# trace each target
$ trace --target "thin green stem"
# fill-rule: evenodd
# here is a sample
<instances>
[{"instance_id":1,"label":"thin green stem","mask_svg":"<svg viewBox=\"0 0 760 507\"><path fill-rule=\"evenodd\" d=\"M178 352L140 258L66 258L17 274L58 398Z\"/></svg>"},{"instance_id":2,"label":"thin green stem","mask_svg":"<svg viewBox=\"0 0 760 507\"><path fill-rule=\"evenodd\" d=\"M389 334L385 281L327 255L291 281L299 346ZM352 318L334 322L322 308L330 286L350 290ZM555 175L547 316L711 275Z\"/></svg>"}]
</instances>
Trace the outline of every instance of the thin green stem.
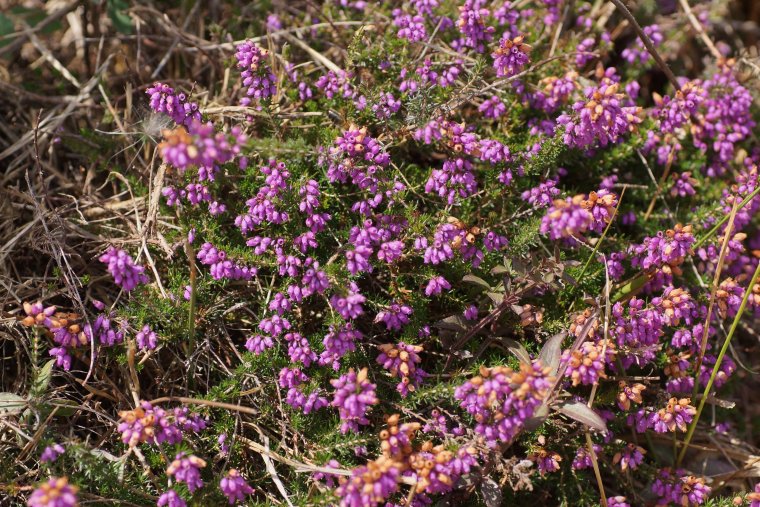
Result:
<instances>
[{"instance_id":1,"label":"thin green stem","mask_svg":"<svg viewBox=\"0 0 760 507\"><path fill-rule=\"evenodd\" d=\"M752 290L760 276L760 263L759 263L752 277L746 290L740 306L714 365L712 372L699 403L696 413L689 428L681 450L677 458L676 466L680 466L693 435L709 394L711 390L725 355L747 305L750 295L754 292Z\"/></svg>"}]
</instances>

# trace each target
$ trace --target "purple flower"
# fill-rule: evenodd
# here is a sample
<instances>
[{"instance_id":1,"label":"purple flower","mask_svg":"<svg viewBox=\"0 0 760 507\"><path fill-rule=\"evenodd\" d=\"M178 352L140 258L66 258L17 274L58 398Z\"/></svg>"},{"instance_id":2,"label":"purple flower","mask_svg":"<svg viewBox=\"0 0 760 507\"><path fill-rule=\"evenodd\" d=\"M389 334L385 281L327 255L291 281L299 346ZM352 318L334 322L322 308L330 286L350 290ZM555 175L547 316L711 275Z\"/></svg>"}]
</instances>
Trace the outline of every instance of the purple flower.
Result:
<instances>
[{"instance_id":1,"label":"purple flower","mask_svg":"<svg viewBox=\"0 0 760 507\"><path fill-rule=\"evenodd\" d=\"M146 94L150 95L150 106L154 111L165 114L171 117L177 125L183 125L187 128L194 121L201 121L201 115L196 102L188 102L185 93L176 94L173 88L157 81L153 86L146 89Z\"/></svg>"},{"instance_id":2,"label":"purple flower","mask_svg":"<svg viewBox=\"0 0 760 507\"><path fill-rule=\"evenodd\" d=\"M678 399L673 396L668 402L666 407L649 415L649 425L655 432L660 433L675 432L679 430L683 432L687 430L687 426L693 419L697 409L690 405L690 399L686 398Z\"/></svg>"},{"instance_id":3,"label":"purple flower","mask_svg":"<svg viewBox=\"0 0 760 507\"><path fill-rule=\"evenodd\" d=\"M611 143L615 143L626 133L642 120L639 116L640 108L625 105L625 96L618 92L620 85L605 77L597 88L589 88L586 92L587 101L576 102L573 106L574 116L564 114L557 118L557 123L565 127L564 140L566 145L579 148L593 148L598 144L605 146Z\"/></svg>"},{"instance_id":4,"label":"purple flower","mask_svg":"<svg viewBox=\"0 0 760 507\"><path fill-rule=\"evenodd\" d=\"M571 244L575 244L577 240L582 238L584 233L590 229L594 222L593 217L582 205L583 200L583 196L576 196L573 198L568 198L565 200L555 200L553 205L549 209L543 218L540 227L540 232L553 240L563 239Z\"/></svg>"},{"instance_id":5,"label":"purple flower","mask_svg":"<svg viewBox=\"0 0 760 507\"><path fill-rule=\"evenodd\" d=\"M203 482L200 476L200 470L206 466L206 461L193 455L187 456L185 452L181 452L176 455L174 460L169 466L166 471L167 475L172 476L179 482L184 482L187 486L188 490L192 493L203 486Z\"/></svg>"},{"instance_id":6,"label":"purple flower","mask_svg":"<svg viewBox=\"0 0 760 507\"><path fill-rule=\"evenodd\" d=\"M161 494L157 503L157 507L187 507L185 500L181 497L180 497L178 493L172 489L168 489L168 490Z\"/></svg>"},{"instance_id":7,"label":"purple flower","mask_svg":"<svg viewBox=\"0 0 760 507\"><path fill-rule=\"evenodd\" d=\"M407 305L394 302L385 310L380 311L375 318L375 322L384 322L388 330L395 330L400 331L403 327L405 325L409 323L409 317L413 312L412 308Z\"/></svg>"},{"instance_id":8,"label":"purple flower","mask_svg":"<svg viewBox=\"0 0 760 507\"><path fill-rule=\"evenodd\" d=\"M241 76L243 79L243 86L247 88L245 97L241 99L240 104L244 106L248 106L255 100L267 99L276 93L276 78L267 63L266 59L268 55L268 51L257 46L251 41L248 40L237 46L235 55L238 61L237 66L242 69Z\"/></svg>"},{"instance_id":9,"label":"purple flower","mask_svg":"<svg viewBox=\"0 0 760 507\"><path fill-rule=\"evenodd\" d=\"M359 331L354 329L350 322L338 327L330 326L328 334L324 337L323 342L325 349L319 356L319 364L324 365L331 364L334 370L338 370L340 366L339 360L347 353L355 350L355 342L363 338L363 335Z\"/></svg>"},{"instance_id":10,"label":"purple flower","mask_svg":"<svg viewBox=\"0 0 760 507\"><path fill-rule=\"evenodd\" d=\"M243 502L246 496L254 492L254 491L236 469L230 469L225 477L222 478L220 482L220 489L224 495L228 498L229 504L231 505L237 502Z\"/></svg>"},{"instance_id":11,"label":"purple flower","mask_svg":"<svg viewBox=\"0 0 760 507\"><path fill-rule=\"evenodd\" d=\"M563 364L567 363L567 367L565 371L565 376L571 378L573 386L581 384L586 385L592 385L596 383L601 379L606 378L604 370L606 364L612 364L616 355L615 346L613 342L609 340L606 341L602 340L598 342L587 341L582 344L579 349L574 351L566 350L562 353L561 361Z\"/></svg>"},{"instance_id":12,"label":"purple flower","mask_svg":"<svg viewBox=\"0 0 760 507\"><path fill-rule=\"evenodd\" d=\"M640 38L636 37L632 46L630 46L622 51L621 55L629 64L634 64L638 62L645 65L650 58L649 53ZM657 47L663 42L664 38L658 25L654 24L643 28L644 33L648 36L654 46Z\"/></svg>"},{"instance_id":13,"label":"purple flower","mask_svg":"<svg viewBox=\"0 0 760 507\"><path fill-rule=\"evenodd\" d=\"M376 361L392 374L392 376L397 377L401 380L397 386L397 391L404 397L419 386L427 375L427 374L416 366L422 361L418 353L424 349L420 346L407 344L402 341L396 345L390 344L384 344L377 346L381 352Z\"/></svg>"},{"instance_id":14,"label":"purple flower","mask_svg":"<svg viewBox=\"0 0 760 507\"><path fill-rule=\"evenodd\" d=\"M330 303L334 310L338 312L344 320L349 320L354 319L363 314L364 312L362 305L367 299L359 293L359 288L354 282L350 282L348 288L344 294L340 295L336 293L330 299Z\"/></svg>"},{"instance_id":15,"label":"purple flower","mask_svg":"<svg viewBox=\"0 0 760 507\"><path fill-rule=\"evenodd\" d=\"M357 374L353 369L339 378L329 381L335 390L331 406L338 408L341 420L341 432L358 431L360 425L368 425L369 421L366 417L366 413L369 407L379 402L375 392L376 386L367 380L368 369L364 368Z\"/></svg>"},{"instance_id":16,"label":"purple flower","mask_svg":"<svg viewBox=\"0 0 760 507\"><path fill-rule=\"evenodd\" d=\"M226 252L218 249L208 242L206 242L201 247L196 255L201 264L210 266L210 273L214 279L219 280L225 278L236 280L242 279L247 280L253 278L259 271L255 268L251 268L240 265L227 258Z\"/></svg>"},{"instance_id":17,"label":"purple flower","mask_svg":"<svg viewBox=\"0 0 760 507\"><path fill-rule=\"evenodd\" d=\"M548 369L544 369L537 361L532 364L521 364L520 370L516 372L509 367L499 366L492 368L481 367L479 374L455 389L455 398L460 401L461 406L476 419L475 432L484 436L487 444L494 448L498 442L509 442L520 432L525 422L541 404L551 385Z\"/></svg>"},{"instance_id":18,"label":"purple flower","mask_svg":"<svg viewBox=\"0 0 760 507\"><path fill-rule=\"evenodd\" d=\"M635 470L643 461L646 450L633 443L628 443L623 449L623 450L615 454L612 460L613 464L619 464L622 471L626 471L628 469Z\"/></svg>"},{"instance_id":19,"label":"purple flower","mask_svg":"<svg viewBox=\"0 0 760 507\"><path fill-rule=\"evenodd\" d=\"M484 101L479 107L478 110L487 118L498 118L503 115L506 111L506 107L500 99L499 97L495 95Z\"/></svg>"},{"instance_id":20,"label":"purple flower","mask_svg":"<svg viewBox=\"0 0 760 507\"><path fill-rule=\"evenodd\" d=\"M366 466L361 466L353 469L350 477L340 485L336 492L340 502L340 507L373 507L384 502L399 489L399 480L401 476L402 466L399 462L382 455L378 460L368 462Z\"/></svg>"},{"instance_id":21,"label":"purple flower","mask_svg":"<svg viewBox=\"0 0 760 507\"><path fill-rule=\"evenodd\" d=\"M473 171L473 166L471 162L465 159L458 158L445 161L441 169L434 169L425 186L426 193L436 193L441 197L445 198L448 204L454 204L458 202L458 198L466 198L477 192L478 184Z\"/></svg>"},{"instance_id":22,"label":"purple flower","mask_svg":"<svg viewBox=\"0 0 760 507\"><path fill-rule=\"evenodd\" d=\"M663 468L658 474L657 479L651 484L652 492L656 494L660 499L661 503L673 503L677 505L700 505L706 501L710 493L711 488L705 485L705 479L692 476L687 476L685 470L678 470L672 471L668 468Z\"/></svg>"},{"instance_id":23,"label":"purple flower","mask_svg":"<svg viewBox=\"0 0 760 507\"><path fill-rule=\"evenodd\" d=\"M542 476L548 473L551 473L559 470L560 468L559 462L562 461L561 456L557 453L540 448L529 456L537 465L539 472Z\"/></svg>"},{"instance_id":24,"label":"purple flower","mask_svg":"<svg viewBox=\"0 0 760 507\"><path fill-rule=\"evenodd\" d=\"M494 27L487 26L485 20L490 14L489 10L484 8L485 0L465 0L465 4L459 7L459 18L456 24L460 31L464 36L462 43L465 47L469 47L480 53L485 52L485 43L489 42L493 37Z\"/></svg>"},{"instance_id":25,"label":"purple flower","mask_svg":"<svg viewBox=\"0 0 760 507\"><path fill-rule=\"evenodd\" d=\"M694 187L699 182L691 176L691 172L686 171L680 174L673 174L672 177L673 182L670 191L671 196L676 197L676 196L681 197L693 196L696 192Z\"/></svg>"},{"instance_id":26,"label":"purple flower","mask_svg":"<svg viewBox=\"0 0 760 507\"><path fill-rule=\"evenodd\" d=\"M589 452L588 447L585 446L577 448L576 455L571 465L574 470L581 470L591 468L593 464L592 465L591 455ZM598 444L593 444L594 451L598 456L602 450L602 446Z\"/></svg>"},{"instance_id":27,"label":"purple flower","mask_svg":"<svg viewBox=\"0 0 760 507\"><path fill-rule=\"evenodd\" d=\"M247 140L246 136L238 126L233 127L229 133L217 132L211 122L205 124L198 121L193 121L187 130L181 126L174 130L167 130L163 131L164 141L159 144L159 150L164 161L178 169L182 173L191 166L196 166L205 171L208 179L212 179L217 166L229 162L239 155L243 146Z\"/></svg>"},{"instance_id":28,"label":"purple flower","mask_svg":"<svg viewBox=\"0 0 760 507\"><path fill-rule=\"evenodd\" d=\"M464 319L472 321L477 320L479 311L476 305L470 305L465 308L464 313Z\"/></svg>"},{"instance_id":29,"label":"purple flower","mask_svg":"<svg viewBox=\"0 0 760 507\"><path fill-rule=\"evenodd\" d=\"M427 38L427 34L424 23L424 18L419 15L414 15L406 14L400 9L395 9L392 11L393 17L393 25L399 28L397 34L400 39L406 39L412 42L415 42L423 40Z\"/></svg>"},{"instance_id":30,"label":"purple flower","mask_svg":"<svg viewBox=\"0 0 760 507\"><path fill-rule=\"evenodd\" d=\"M550 178L543 182L542 182L537 186L525 191L521 195L522 199L526 201L533 206L539 208L545 208L550 206L557 195L559 195L560 191L556 186L558 179Z\"/></svg>"},{"instance_id":31,"label":"purple flower","mask_svg":"<svg viewBox=\"0 0 760 507\"><path fill-rule=\"evenodd\" d=\"M494 59L493 65L496 70L497 77L510 77L518 74L529 61L529 53L531 49L530 45L523 43L524 36L518 36L514 38L510 38L508 34L505 34L500 41L499 47L491 54Z\"/></svg>"},{"instance_id":32,"label":"purple flower","mask_svg":"<svg viewBox=\"0 0 760 507\"><path fill-rule=\"evenodd\" d=\"M136 340L137 344L140 349L155 349L157 345L157 336L155 332L146 324L136 335Z\"/></svg>"},{"instance_id":33,"label":"purple flower","mask_svg":"<svg viewBox=\"0 0 760 507\"><path fill-rule=\"evenodd\" d=\"M627 503L625 496L617 496L613 497L607 497L607 503L608 507L631 507L629 503Z\"/></svg>"},{"instance_id":34,"label":"purple flower","mask_svg":"<svg viewBox=\"0 0 760 507\"><path fill-rule=\"evenodd\" d=\"M150 280L144 273L145 267L136 265L128 253L115 247L111 246L104 254L99 257L100 262L107 264L107 270L114 279L114 283L119 286L128 293L140 284L146 283Z\"/></svg>"},{"instance_id":35,"label":"purple flower","mask_svg":"<svg viewBox=\"0 0 760 507\"><path fill-rule=\"evenodd\" d=\"M185 408L177 408L171 415L159 407L153 407L150 403L143 401L138 407L133 410L119 412L120 421L118 427L123 442L131 447L141 443L160 444L164 442L171 444L181 443L184 431L197 432L206 427L206 421L196 414L192 414Z\"/></svg>"},{"instance_id":36,"label":"purple flower","mask_svg":"<svg viewBox=\"0 0 760 507\"><path fill-rule=\"evenodd\" d=\"M274 346L274 342L270 336L254 335L247 339L245 346L248 351L256 355L260 355L262 353L266 350Z\"/></svg>"},{"instance_id":37,"label":"purple flower","mask_svg":"<svg viewBox=\"0 0 760 507\"><path fill-rule=\"evenodd\" d=\"M78 489L76 486L70 485L66 477L57 478L52 476L48 481L39 485L32 493L27 501L27 507L76 507L78 503L77 493Z\"/></svg>"},{"instance_id":38,"label":"purple flower","mask_svg":"<svg viewBox=\"0 0 760 507\"><path fill-rule=\"evenodd\" d=\"M61 445L57 443L46 447L43 451L40 457L40 461L44 463L51 463L57 460L58 457L65 452L65 448Z\"/></svg>"},{"instance_id":39,"label":"purple flower","mask_svg":"<svg viewBox=\"0 0 760 507\"><path fill-rule=\"evenodd\" d=\"M425 289L425 295L430 296L437 295L445 290L447 291L451 289L451 284L442 276L435 276L430 279Z\"/></svg>"}]
</instances>

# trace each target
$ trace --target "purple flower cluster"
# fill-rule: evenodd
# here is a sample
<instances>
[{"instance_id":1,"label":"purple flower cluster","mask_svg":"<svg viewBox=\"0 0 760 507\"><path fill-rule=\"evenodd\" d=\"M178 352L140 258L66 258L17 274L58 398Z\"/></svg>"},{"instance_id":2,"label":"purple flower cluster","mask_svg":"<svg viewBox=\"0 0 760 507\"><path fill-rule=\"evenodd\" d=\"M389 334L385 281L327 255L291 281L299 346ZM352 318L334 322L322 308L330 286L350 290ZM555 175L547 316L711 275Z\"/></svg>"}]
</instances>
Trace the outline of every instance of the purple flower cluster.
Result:
<instances>
[{"instance_id":1,"label":"purple flower cluster","mask_svg":"<svg viewBox=\"0 0 760 507\"><path fill-rule=\"evenodd\" d=\"M161 494L157 502L157 507L187 507L187 503L185 501L174 489L169 489Z\"/></svg>"},{"instance_id":2,"label":"purple flower cluster","mask_svg":"<svg viewBox=\"0 0 760 507\"><path fill-rule=\"evenodd\" d=\"M691 225L685 225L678 224L672 229L658 232L656 236L648 237L640 244L631 245L628 250L632 267L647 270L666 266L675 267L681 264L687 255L691 254L691 247L695 241Z\"/></svg>"},{"instance_id":3,"label":"purple flower cluster","mask_svg":"<svg viewBox=\"0 0 760 507\"><path fill-rule=\"evenodd\" d=\"M600 380L607 377L604 371L606 364L612 364L616 355L615 344L611 341L600 340L599 342L586 341L581 345L579 349L574 351L566 350L562 353L561 362L568 364L564 374L571 379L573 386L581 384L586 385L592 385L596 383Z\"/></svg>"},{"instance_id":4,"label":"purple flower cluster","mask_svg":"<svg viewBox=\"0 0 760 507\"><path fill-rule=\"evenodd\" d=\"M499 97L494 95L483 102L478 108L479 112L480 112L487 118L498 118L503 115L504 115L506 111L506 107Z\"/></svg>"},{"instance_id":5,"label":"purple flower cluster","mask_svg":"<svg viewBox=\"0 0 760 507\"><path fill-rule=\"evenodd\" d=\"M644 461L644 455L647 451L633 443L628 443L622 450L614 455L612 462L614 464L619 464L622 471L630 470L634 470Z\"/></svg>"},{"instance_id":6,"label":"purple flower cluster","mask_svg":"<svg viewBox=\"0 0 760 507\"><path fill-rule=\"evenodd\" d=\"M181 452L176 455L174 460L170 464L166 472L168 476L173 476L179 482L185 483L190 493L204 486L200 474L200 470L206 467L206 462L202 459L194 455L188 455L184 452Z\"/></svg>"},{"instance_id":7,"label":"purple flower cluster","mask_svg":"<svg viewBox=\"0 0 760 507\"><path fill-rule=\"evenodd\" d=\"M60 478L52 477L48 481L41 484L34 490L27 501L27 507L76 507L78 503L77 493L79 489L75 486L70 484L65 476Z\"/></svg>"},{"instance_id":8,"label":"purple flower cluster","mask_svg":"<svg viewBox=\"0 0 760 507\"><path fill-rule=\"evenodd\" d=\"M405 304L394 302L386 309L379 312L376 317L375 321L384 323L387 329L392 330L400 331L405 325L409 323L409 317L413 312L412 308Z\"/></svg>"},{"instance_id":9,"label":"purple flower cluster","mask_svg":"<svg viewBox=\"0 0 760 507\"><path fill-rule=\"evenodd\" d=\"M222 478L220 482L220 489L222 492L228 499L229 504L231 505L237 502L243 502L246 496L253 493L253 489L245 480L236 469L230 469L225 477Z\"/></svg>"},{"instance_id":10,"label":"purple flower cluster","mask_svg":"<svg viewBox=\"0 0 760 507\"><path fill-rule=\"evenodd\" d=\"M401 106L401 101L395 98L391 92L387 92L381 94L377 102L372 106L372 110L379 119L386 119L398 112Z\"/></svg>"},{"instance_id":11,"label":"purple flower cluster","mask_svg":"<svg viewBox=\"0 0 760 507\"><path fill-rule=\"evenodd\" d=\"M640 38L636 37L634 43L630 46L622 51L621 55L628 63L633 64L637 63L644 64L651 58L646 48ZM663 42L664 38L658 25L654 24L643 28L643 32L647 35L655 47L659 46Z\"/></svg>"},{"instance_id":12,"label":"purple flower cluster","mask_svg":"<svg viewBox=\"0 0 760 507\"><path fill-rule=\"evenodd\" d=\"M235 55L237 59L237 67L242 70L241 74L243 87L247 87L245 95L240 101L241 105L246 106L250 105L254 101L260 101L268 98L272 96L276 93L276 84L277 78L272 72L266 61L268 55L268 51L257 46L253 42L248 40L237 46Z\"/></svg>"},{"instance_id":13,"label":"purple flower cluster","mask_svg":"<svg viewBox=\"0 0 760 507\"><path fill-rule=\"evenodd\" d=\"M418 365L421 361L419 354L424 348L421 346L411 345L401 341L397 345L389 344L383 344L378 346L380 353L376 360L383 368L389 371L391 375L400 379L397 389L403 398L419 386L427 375Z\"/></svg>"},{"instance_id":14,"label":"purple flower cluster","mask_svg":"<svg viewBox=\"0 0 760 507\"><path fill-rule=\"evenodd\" d=\"M266 224L282 224L290 220L288 212L279 209L278 205L282 199L284 193L290 189L288 181L290 174L284 163L270 159L268 165L261 167L260 171L265 177L265 183L258 191L256 196L246 201L248 209L246 214L236 217L235 224L245 236L259 225Z\"/></svg>"},{"instance_id":15,"label":"purple flower cluster","mask_svg":"<svg viewBox=\"0 0 760 507\"><path fill-rule=\"evenodd\" d=\"M319 357L319 364L324 365L330 364L334 370L340 369L340 359L346 354L355 350L355 342L363 338L362 333L354 328L352 324L349 322L340 326L330 326L328 334L323 339L324 350Z\"/></svg>"},{"instance_id":16,"label":"purple flower cluster","mask_svg":"<svg viewBox=\"0 0 760 507\"><path fill-rule=\"evenodd\" d=\"M690 405L690 399L686 398L679 399L672 397L664 408L650 414L649 419L649 425L655 432L660 433L675 432L678 430L684 432L696 413L696 409Z\"/></svg>"},{"instance_id":17,"label":"purple flower cluster","mask_svg":"<svg viewBox=\"0 0 760 507\"><path fill-rule=\"evenodd\" d=\"M388 457L382 456L376 460L368 462L366 466L361 466L353 469L350 477L338 487L336 494L341 500L340 507L374 507L383 502L398 490L400 477L402 472L400 463Z\"/></svg>"},{"instance_id":18,"label":"purple flower cluster","mask_svg":"<svg viewBox=\"0 0 760 507\"><path fill-rule=\"evenodd\" d=\"M51 463L57 460L58 457L65 452L65 448L60 444L56 443L46 447L41 454L40 461L44 463Z\"/></svg>"},{"instance_id":19,"label":"purple flower cluster","mask_svg":"<svg viewBox=\"0 0 760 507\"><path fill-rule=\"evenodd\" d=\"M172 412L168 412L159 407L153 407L149 402L143 401L138 407L133 410L119 412L120 421L118 427L123 442L131 447L140 443L159 444L166 442L170 444L180 443L183 439L183 432L198 432L206 428L206 420L197 414L192 413L185 407L177 407Z\"/></svg>"},{"instance_id":20,"label":"purple flower cluster","mask_svg":"<svg viewBox=\"0 0 760 507\"><path fill-rule=\"evenodd\" d=\"M560 191L556 186L558 182L558 180L554 178L549 178L537 186L525 191L521 195L522 199L531 205L537 208L545 208L550 206L557 195L559 195Z\"/></svg>"},{"instance_id":21,"label":"purple flower cluster","mask_svg":"<svg viewBox=\"0 0 760 507\"><path fill-rule=\"evenodd\" d=\"M557 118L557 123L565 127L564 136L564 141L566 145L579 148L593 148L598 144L602 146L618 142L625 133L633 129L635 125L641 122L640 113L640 108L626 105L625 95L618 92L620 84L605 78L597 87L592 87L586 90L587 101L578 101L572 107L575 115L563 114Z\"/></svg>"},{"instance_id":22,"label":"purple flower cluster","mask_svg":"<svg viewBox=\"0 0 760 507\"><path fill-rule=\"evenodd\" d=\"M523 43L524 37L518 36L510 39L509 35L505 35L500 41L499 47L491 54L494 59L493 65L496 71L497 77L511 77L519 73L529 61L529 53L531 49L530 45Z\"/></svg>"},{"instance_id":23,"label":"purple flower cluster","mask_svg":"<svg viewBox=\"0 0 760 507\"><path fill-rule=\"evenodd\" d=\"M485 51L485 44L493 39L494 27L486 25L486 20L490 14L489 10L483 6L487 3L483 0L465 0L465 4L459 7L459 18L456 23L457 26L464 37L461 42L463 46L473 49L480 54Z\"/></svg>"},{"instance_id":24,"label":"purple flower cluster","mask_svg":"<svg viewBox=\"0 0 760 507\"><path fill-rule=\"evenodd\" d=\"M543 368L537 361L532 364L521 364L520 371L513 371L510 367L499 366L492 368L481 367L479 375L472 378L455 390L455 398L460 400L462 408L474 416L476 422L475 431L484 436L488 445L493 447L499 442L509 442L520 432L525 422L541 404L551 385L548 368Z\"/></svg>"},{"instance_id":25,"label":"purple flower cluster","mask_svg":"<svg viewBox=\"0 0 760 507\"><path fill-rule=\"evenodd\" d=\"M146 324L135 336L137 344L140 349L155 349L158 341L156 333Z\"/></svg>"},{"instance_id":26,"label":"purple flower cluster","mask_svg":"<svg viewBox=\"0 0 760 507\"><path fill-rule=\"evenodd\" d=\"M360 425L368 425L369 421L365 415L370 406L379 402L375 392L376 386L367 380L368 370L365 368L356 373L353 369L339 378L329 381L335 390L331 406L338 408L341 420L341 432L358 431Z\"/></svg>"},{"instance_id":27,"label":"purple flower cluster","mask_svg":"<svg viewBox=\"0 0 760 507\"><path fill-rule=\"evenodd\" d=\"M398 28L397 34L399 38L408 40L412 42L416 42L424 40L427 38L427 34L424 22L425 22L425 18L420 15L413 15L404 13L401 9L394 9L392 13L393 15L393 25Z\"/></svg>"},{"instance_id":28,"label":"purple flower cluster","mask_svg":"<svg viewBox=\"0 0 760 507\"><path fill-rule=\"evenodd\" d=\"M672 99L668 96L662 97L658 95L654 96L656 107L653 113L660 119L660 130L665 133L675 133L680 128L687 124L696 114L703 102L708 98L706 93L699 82L695 81L691 81L686 83L677 91Z\"/></svg>"},{"instance_id":29,"label":"purple flower cluster","mask_svg":"<svg viewBox=\"0 0 760 507\"><path fill-rule=\"evenodd\" d=\"M201 121L201 115L197 103L188 101L187 96L183 93L176 93L173 88L157 81L153 86L147 88L146 91L150 98L150 106L154 111L170 116L175 123L187 127L194 121Z\"/></svg>"},{"instance_id":30,"label":"purple flower cluster","mask_svg":"<svg viewBox=\"0 0 760 507\"><path fill-rule=\"evenodd\" d=\"M696 190L694 188L698 183L696 179L692 177L691 172L687 171L679 174L673 174L672 177L673 182L670 191L671 196L684 198L688 196L692 196L696 194Z\"/></svg>"},{"instance_id":31,"label":"purple flower cluster","mask_svg":"<svg viewBox=\"0 0 760 507\"><path fill-rule=\"evenodd\" d=\"M581 194L572 198L567 198L564 200L555 200L553 204L544 216L540 226L540 232L553 240L565 239L568 243L573 244L582 239L584 234L591 228L594 222L593 217L583 205L584 199Z\"/></svg>"},{"instance_id":32,"label":"purple flower cluster","mask_svg":"<svg viewBox=\"0 0 760 507\"><path fill-rule=\"evenodd\" d=\"M652 485L652 492L660 498L660 503L682 505L695 506L703 504L708 498L711 488L705 484L705 479L687 475L685 470L679 470L672 471L669 468L661 469Z\"/></svg>"},{"instance_id":33,"label":"purple flower cluster","mask_svg":"<svg viewBox=\"0 0 760 507\"><path fill-rule=\"evenodd\" d=\"M310 393L305 393L301 387L305 383L309 381L309 377L299 369L286 367L281 370L279 376L279 384L281 388L288 389L286 396L286 401L291 407L302 410L306 415L329 405L328 400L322 396L318 390L313 391Z\"/></svg>"},{"instance_id":34,"label":"purple flower cluster","mask_svg":"<svg viewBox=\"0 0 760 507\"><path fill-rule=\"evenodd\" d=\"M359 293L359 288L354 282L350 282L347 289L342 294L336 293L330 298L330 303L334 310L338 312L343 319L347 320L351 320L356 318L364 313L362 305L367 299Z\"/></svg>"},{"instance_id":35,"label":"purple flower cluster","mask_svg":"<svg viewBox=\"0 0 760 507\"><path fill-rule=\"evenodd\" d=\"M473 171L473 166L470 161L462 158L458 158L451 160L446 160L441 169L434 169L425 186L426 193L435 193L446 200L449 205L457 204L460 198L464 199L471 196L477 192L478 184Z\"/></svg>"},{"instance_id":36,"label":"purple flower cluster","mask_svg":"<svg viewBox=\"0 0 760 507\"><path fill-rule=\"evenodd\" d=\"M248 280L252 279L258 272L257 268L252 268L245 266L241 266L228 258L226 252L218 249L208 242L205 242L196 255L201 264L210 266L210 273L213 278L217 280L225 278L233 280L240 280L238 279Z\"/></svg>"},{"instance_id":37,"label":"purple flower cluster","mask_svg":"<svg viewBox=\"0 0 760 507\"><path fill-rule=\"evenodd\" d=\"M144 274L145 268L142 266L135 265L133 260L129 254L125 251L112 246L103 254L99 258L100 262L107 264L107 270L114 279L114 283L121 287L124 291L129 292L139 285L149 281L148 277Z\"/></svg>"}]
</instances>

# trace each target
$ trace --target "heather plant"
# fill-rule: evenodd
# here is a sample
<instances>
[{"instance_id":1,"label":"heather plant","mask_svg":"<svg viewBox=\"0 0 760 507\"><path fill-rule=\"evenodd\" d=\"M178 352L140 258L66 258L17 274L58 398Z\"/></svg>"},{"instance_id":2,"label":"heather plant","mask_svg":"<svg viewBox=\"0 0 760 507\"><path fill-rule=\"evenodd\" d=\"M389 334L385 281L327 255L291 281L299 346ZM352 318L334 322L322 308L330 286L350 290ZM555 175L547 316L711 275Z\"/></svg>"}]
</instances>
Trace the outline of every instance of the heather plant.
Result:
<instances>
[{"instance_id":1,"label":"heather plant","mask_svg":"<svg viewBox=\"0 0 760 507\"><path fill-rule=\"evenodd\" d=\"M59 279L33 286L17 268L13 296L4 301L4 322L14 345L3 349L3 361L25 357L0 396L1 494L20 505L57 507L116 502L132 505L338 505L347 507L453 505L757 505L758 456L748 384L754 385L760 296L760 148L756 141L757 85L745 57L719 29L722 3L640 4L632 15L620 2L437 0L371 2L342 0L288 5L221 3L230 20L187 34L165 15L148 22L170 27L176 40L129 96L155 124L124 167L99 166L91 176L113 192L109 204L83 205L81 224L50 227L43 203L60 202L67 189L28 192L52 242L46 247ZM182 67L186 55L206 59L215 70L202 82ZM115 20L140 20L150 10L108 2ZM111 120L129 136L103 90ZM83 235L83 244L67 245L66 229ZM44 179L50 168L37 155L35 172ZM95 219L113 212L118 227ZM125 57L130 65L145 65L135 53ZM91 136L105 144L105 129Z\"/></svg>"}]
</instances>

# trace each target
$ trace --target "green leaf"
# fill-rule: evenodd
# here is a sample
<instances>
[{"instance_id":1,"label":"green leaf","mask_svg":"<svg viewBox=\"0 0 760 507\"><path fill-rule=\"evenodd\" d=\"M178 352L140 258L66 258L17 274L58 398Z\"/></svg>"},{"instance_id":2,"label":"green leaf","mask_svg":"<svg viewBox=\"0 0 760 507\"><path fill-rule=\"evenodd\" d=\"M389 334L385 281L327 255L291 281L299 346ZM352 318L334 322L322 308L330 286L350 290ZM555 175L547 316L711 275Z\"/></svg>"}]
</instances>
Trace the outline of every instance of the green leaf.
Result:
<instances>
[{"instance_id":1,"label":"green leaf","mask_svg":"<svg viewBox=\"0 0 760 507\"><path fill-rule=\"evenodd\" d=\"M505 345L508 350L522 363L530 364L531 362L530 354L527 351L521 344L514 340L509 338L501 338L501 340Z\"/></svg>"},{"instance_id":2,"label":"green leaf","mask_svg":"<svg viewBox=\"0 0 760 507\"><path fill-rule=\"evenodd\" d=\"M128 35L132 33L133 27L132 19L127 12L128 4L123 0L108 0L107 13L116 30L121 33Z\"/></svg>"},{"instance_id":3,"label":"green leaf","mask_svg":"<svg viewBox=\"0 0 760 507\"><path fill-rule=\"evenodd\" d=\"M546 367L547 366L551 368L551 375L557 375L561 357L561 346L563 341L566 336L566 333L560 333L550 338L544 345L540 352L539 357L542 365Z\"/></svg>"},{"instance_id":4,"label":"green leaf","mask_svg":"<svg viewBox=\"0 0 760 507\"><path fill-rule=\"evenodd\" d=\"M490 290L491 288L490 284L481 278L475 275L468 274L463 277L462 281L470 283L476 285L484 290Z\"/></svg>"},{"instance_id":5,"label":"green leaf","mask_svg":"<svg viewBox=\"0 0 760 507\"><path fill-rule=\"evenodd\" d=\"M11 415L16 414L21 412L27 404L26 399L18 395L7 392L0 392L0 416Z\"/></svg>"},{"instance_id":6,"label":"green leaf","mask_svg":"<svg viewBox=\"0 0 760 507\"><path fill-rule=\"evenodd\" d=\"M34 398L38 397L44 394L48 387L52 376L52 369L56 361L55 359L50 359L37 373L37 375L31 389L31 397Z\"/></svg>"},{"instance_id":7,"label":"green leaf","mask_svg":"<svg viewBox=\"0 0 760 507\"><path fill-rule=\"evenodd\" d=\"M603 432L607 431L606 423L601 417L584 403L573 400L554 407L555 410L589 427Z\"/></svg>"}]
</instances>

